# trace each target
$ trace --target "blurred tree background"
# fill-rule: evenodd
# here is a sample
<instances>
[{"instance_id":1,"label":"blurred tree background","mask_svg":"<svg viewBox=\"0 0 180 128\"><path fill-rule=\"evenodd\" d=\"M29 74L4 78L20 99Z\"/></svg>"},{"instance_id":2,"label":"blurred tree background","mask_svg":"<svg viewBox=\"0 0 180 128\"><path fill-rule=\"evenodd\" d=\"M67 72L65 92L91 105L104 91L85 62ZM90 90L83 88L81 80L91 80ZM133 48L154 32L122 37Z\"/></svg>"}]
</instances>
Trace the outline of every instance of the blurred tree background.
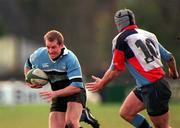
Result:
<instances>
[{"instance_id":1,"label":"blurred tree background","mask_svg":"<svg viewBox=\"0 0 180 128\"><path fill-rule=\"evenodd\" d=\"M137 23L139 27L150 31L156 34L160 43L173 53L177 59L178 67L180 64L180 54L177 53L180 49L179 45L180 41L176 39L180 34L179 28L180 24L180 19L179 15L180 11L180 0L149 0L145 1L141 0L0 0L0 38L11 35L17 39L15 46L16 46L19 52L23 50L18 48L21 44L19 43L21 39L31 40L31 43L38 46L43 46L43 36L48 30L55 29L61 31L64 35L65 39L65 43L67 47L75 52L79 59L82 66L83 71L87 76L96 73L101 70L104 65L109 65L111 60L111 42L113 38L117 33L113 20L114 14L118 9L127 8L133 10L136 16ZM16 53L15 59L17 65L13 66L14 70L8 70L7 78L12 77L19 79L23 79L23 67L22 67L24 60L19 65L19 55L24 53ZM29 49L27 46L27 49L23 49L25 53ZM4 74L1 73L0 77L3 78ZM0 55L6 57L6 53ZM30 42L24 42L29 45ZM5 49L2 46L1 49Z\"/></svg>"}]
</instances>

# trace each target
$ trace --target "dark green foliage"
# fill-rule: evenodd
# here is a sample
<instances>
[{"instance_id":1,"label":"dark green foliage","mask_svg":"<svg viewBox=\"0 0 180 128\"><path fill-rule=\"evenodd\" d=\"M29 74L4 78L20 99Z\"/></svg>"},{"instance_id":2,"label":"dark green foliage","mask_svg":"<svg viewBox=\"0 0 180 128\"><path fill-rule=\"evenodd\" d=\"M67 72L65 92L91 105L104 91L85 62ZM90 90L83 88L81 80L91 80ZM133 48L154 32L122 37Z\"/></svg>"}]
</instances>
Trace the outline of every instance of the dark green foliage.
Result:
<instances>
[{"instance_id":1,"label":"dark green foliage","mask_svg":"<svg viewBox=\"0 0 180 128\"><path fill-rule=\"evenodd\" d=\"M100 69L100 65L105 62L109 64L111 57L111 40L117 33L114 23L113 18L115 12L119 9L124 8L128 8L134 11L137 21L139 27L150 31L156 34L160 42L169 50L174 54L177 59L177 62L180 63L180 54L178 54L180 41L176 39L180 34L179 28L180 24L180 19L179 15L180 11L180 0L173 0L164 2L163 0L150 0L145 2L142 0L104 0L72 0L12 0L1 0L0 5L0 36L6 34L6 33L15 35L15 36L29 39L34 40L39 43L43 43L43 37L44 33L51 29L56 29L60 31L64 34L65 40L66 45L76 53L79 58L83 68L85 74L94 72Z\"/></svg>"}]
</instances>

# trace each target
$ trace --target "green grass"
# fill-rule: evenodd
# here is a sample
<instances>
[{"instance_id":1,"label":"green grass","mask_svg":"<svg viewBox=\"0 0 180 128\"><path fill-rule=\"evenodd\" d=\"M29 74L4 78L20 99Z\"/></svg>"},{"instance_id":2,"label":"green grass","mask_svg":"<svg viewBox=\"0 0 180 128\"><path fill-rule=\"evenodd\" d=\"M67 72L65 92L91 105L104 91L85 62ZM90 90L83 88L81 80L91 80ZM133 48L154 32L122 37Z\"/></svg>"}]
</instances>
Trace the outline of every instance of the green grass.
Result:
<instances>
[{"instance_id":1,"label":"green grass","mask_svg":"<svg viewBox=\"0 0 180 128\"><path fill-rule=\"evenodd\" d=\"M47 128L48 124L47 119L48 121L48 110L49 110L47 105L20 105L16 106L8 106L0 107L0 119L1 123L0 124L0 128Z\"/></svg>"},{"instance_id":2,"label":"green grass","mask_svg":"<svg viewBox=\"0 0 180 128\"><path fill-rule=\"evenodd\" d=\"M48 128L48 123L47 121L48 119L49 105L18 105L16 106L1 106L0 109L0 128ZM88 104L88 107L92 109L91 110L93 114L99 121L101 125L101 128L132 128L132 126L130 125L118 116L118 112L120 104L116 103L118 104ZM179 117L180 113L180 103L178 104L172 103L170 104L170 108L171 114L170 123L173 128L178 128L180 125ZM91 128L90 126L84 123L81 123L84 128ZM147 117L146 113L142 112L143 115Z\"/></svg>"}]
</instances>

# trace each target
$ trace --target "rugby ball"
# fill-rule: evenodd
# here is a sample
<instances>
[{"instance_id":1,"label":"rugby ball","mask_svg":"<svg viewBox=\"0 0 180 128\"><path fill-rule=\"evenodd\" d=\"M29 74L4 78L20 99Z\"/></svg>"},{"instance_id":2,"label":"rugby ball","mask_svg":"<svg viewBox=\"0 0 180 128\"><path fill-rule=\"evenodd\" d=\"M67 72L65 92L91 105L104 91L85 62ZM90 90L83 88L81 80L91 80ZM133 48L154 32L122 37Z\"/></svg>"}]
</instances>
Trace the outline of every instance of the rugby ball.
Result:
<instances>
[{"instance_id":1,"label":"rugby ball","mask_svg":"<svg viewBox=\"0 0 180 128\"><path fill-rule=\"evenodd\" d=\"M35 84L44 86L45 85L48 83L48 77L46 73L42 70L37 68L32 68L34 69L29 70L27 74L25 80L26 78L26 82L30 83L35 85Z\"/></svg>"}]
</instances>

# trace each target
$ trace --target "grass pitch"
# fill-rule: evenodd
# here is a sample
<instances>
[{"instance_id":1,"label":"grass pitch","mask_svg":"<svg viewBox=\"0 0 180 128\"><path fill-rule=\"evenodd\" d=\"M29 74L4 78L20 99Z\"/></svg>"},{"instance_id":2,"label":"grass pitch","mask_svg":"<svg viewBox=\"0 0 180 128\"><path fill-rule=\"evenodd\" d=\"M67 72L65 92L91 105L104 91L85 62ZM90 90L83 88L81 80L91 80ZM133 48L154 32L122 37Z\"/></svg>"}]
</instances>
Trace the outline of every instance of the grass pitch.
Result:
<instances>
[{"instance_id":1,"label":"grass pitch","mask_svg":"<svg viewBox=\"0 0 180 128\"><path fill-rule=\"evenodd\" d=\"M26 105L6 106L0 106L0 128L48 128L48 119L49 105L45 104L46 105ZM89 104L87 105L91 110L93 114L99 121L101 125L101 128L131 128L133 127L119 117L118 113L119 107L121 104L120 103L112 104ZM178 128L180 125L179 114L180 116L180 103L171 103L170 106L170 123L172 127L173 128ZM90 125L84 124L86 123L81 123L84 128L91 128ZM143 115L147 117L146 113L142 112Z\"/></svg>"}]
</instances>

